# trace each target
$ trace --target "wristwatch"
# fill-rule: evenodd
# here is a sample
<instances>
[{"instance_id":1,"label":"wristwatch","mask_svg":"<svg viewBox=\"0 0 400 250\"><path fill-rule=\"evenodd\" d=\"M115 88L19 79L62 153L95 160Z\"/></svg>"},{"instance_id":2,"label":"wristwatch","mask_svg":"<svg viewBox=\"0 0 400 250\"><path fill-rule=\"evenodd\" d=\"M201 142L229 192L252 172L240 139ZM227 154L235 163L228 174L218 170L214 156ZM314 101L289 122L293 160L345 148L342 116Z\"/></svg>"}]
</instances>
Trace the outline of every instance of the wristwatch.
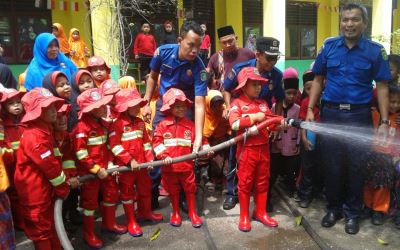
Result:
<instances>
[{"instance_id":1,"label":"wristwatch","mask_svg":"<svg viewBox=\"0 0 400 250\"><path fill-rule=\"evenodd\" d=\"M389 126L391 125L391 124L390 120L381 120L380 124L385 124Z\"/></svg>"}]
</instances>

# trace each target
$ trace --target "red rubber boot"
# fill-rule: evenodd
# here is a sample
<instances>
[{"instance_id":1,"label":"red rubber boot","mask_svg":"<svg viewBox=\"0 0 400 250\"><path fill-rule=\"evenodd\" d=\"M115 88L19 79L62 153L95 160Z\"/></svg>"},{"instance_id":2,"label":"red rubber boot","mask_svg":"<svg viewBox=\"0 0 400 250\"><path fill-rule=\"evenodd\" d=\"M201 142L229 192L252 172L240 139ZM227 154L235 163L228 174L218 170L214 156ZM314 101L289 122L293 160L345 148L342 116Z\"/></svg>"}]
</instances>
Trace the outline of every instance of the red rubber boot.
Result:
<instances>
[{"instance_id":1,"label":"red rubber boot","mask_svg":"<svg viewBox=\"0 0 400 250\"><path fill-rule=\"evenodd\" d=\"M240 192L239 191L238 196L240 208L240 215L238 229L243 232L249 232L251 229L251 225L250 221L249 210L250 196Z\"/></svg>"},{"instance_id":2,"label":"red rubber boot","mask_svg":"<svg viewBox=\"0 0 400 250\"><path fill-rule=\"evenodd\" d=\"M95 229L94 215L89 216L85 215L83 217L83 238L86 243L89 247L94 249L98 249L102 248L103 244L103 243L96 235L94 231Z\"/></svg>"},{"instance_id":3,"label":"red rubber boot","mask_svg":"<svg viewBox=\"0 0 400 250\"><path fill-rule=\"evenodd\" d=\"M277 227L278 225L277 221L269 217L266 211L267 194L265 191L264 193L254 194L255 206L255 208L253 212L253 219L258 221L269 227Z\"/></svg>"},{"instance_id":4,"label":"red rubber boot","mask_svg":"<svg viewBox=\"0 0 400 250\"><path fill-rule=\"evenodd\" d=\"M124 234L127 232L127 228L123 225L117 225L115 221L115 217L116 205L103 205L102 208L102 220L103 218L102 225L102 231L111 232L109 233L118 234Z\"/></svg>"},{"instance_id":5,"label":"red rubber boot","mask_svg":"<svg viewBox=\"0 0 400 250\"><path fill-rule=\"evenodd\" d=\"M140 220L148 220L154 222L158 222L163 220L163 218L162 214L157 213L153 213L151 209L151 197L140 197L138 201L138 210L137 219Z\"/></svg>"},{"instance_id":6,"label":"red rubber boot","mask_svg":"<svg viewBox=\"0 0 400 250\"><path fill-rule=\"evenodd\" d=\"M138 237L142 236L143 233L140 227L137 223L135 219L134 211L134 207L133 203L128 203L130 204L123 204L123 207L124 209L127 222L127 229L129 234L134 237Z\"/></svg>"},{"instance_id":7,"label":"red rubber boot","mask_svg":"<svg viewBox=\"0 0 400 250\"><path fill-rule=\"evenodd\" d=\"M179 194L177 195L170 195L170 198L172 207L172 211L170 215L170 223L172 226L179 227L181 226L181 218L179 210Z\"/></svg>"},{"instance_id":8,"label":"red rubber boot","mask_svg":"<svg viewBox=\"0 0 400 250\"><path fill-rule=\"evenodd\" d=\"M193 193L186 193L186 197L188 206L188 215L191 221L193 227L198 228L202 226L202 219L197 215L196 211L195 198L195 194Z\"/></svg>"}]
</instances>

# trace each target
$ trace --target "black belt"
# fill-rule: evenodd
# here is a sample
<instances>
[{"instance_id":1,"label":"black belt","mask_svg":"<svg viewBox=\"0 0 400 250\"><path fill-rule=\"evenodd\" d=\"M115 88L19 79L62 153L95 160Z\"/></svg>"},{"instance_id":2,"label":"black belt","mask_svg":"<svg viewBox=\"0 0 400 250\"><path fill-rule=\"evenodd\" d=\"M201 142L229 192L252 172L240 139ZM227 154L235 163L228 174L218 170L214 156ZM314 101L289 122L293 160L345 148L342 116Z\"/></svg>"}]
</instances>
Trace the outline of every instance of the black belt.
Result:
<instances>
[{"instance_id":1,"label":"black belt","mask_svg":"<svg viewBox=\"0 0 400 250\"><path fill-rule=\"evenodd\" d=\"M323 101L323 106L324 106L328 108L343 110L352 110L356 109L367 108L371 107L371 104L348 104L336 103Z\"/></svg>"}]
</instances>

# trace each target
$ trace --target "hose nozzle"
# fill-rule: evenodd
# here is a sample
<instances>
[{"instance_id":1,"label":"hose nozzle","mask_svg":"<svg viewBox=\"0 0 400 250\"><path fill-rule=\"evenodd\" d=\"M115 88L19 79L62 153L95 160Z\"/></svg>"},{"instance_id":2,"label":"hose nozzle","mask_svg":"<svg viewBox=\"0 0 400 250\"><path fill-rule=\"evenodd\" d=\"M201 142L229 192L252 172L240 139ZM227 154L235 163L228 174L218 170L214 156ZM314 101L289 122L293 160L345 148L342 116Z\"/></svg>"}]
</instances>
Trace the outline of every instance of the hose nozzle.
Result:
<instances>
[{"instance_id":1,"label":"hose nozzle","mask_svg":"<svg viewBox=\"0 0 400 250\"><path fill-rule=\"evenodd\" d=\"M286 120L286 124L293 127L299 128L301 127L301 123L304 121L297 119L290 118Z\"/></svg>"}]
</instances>

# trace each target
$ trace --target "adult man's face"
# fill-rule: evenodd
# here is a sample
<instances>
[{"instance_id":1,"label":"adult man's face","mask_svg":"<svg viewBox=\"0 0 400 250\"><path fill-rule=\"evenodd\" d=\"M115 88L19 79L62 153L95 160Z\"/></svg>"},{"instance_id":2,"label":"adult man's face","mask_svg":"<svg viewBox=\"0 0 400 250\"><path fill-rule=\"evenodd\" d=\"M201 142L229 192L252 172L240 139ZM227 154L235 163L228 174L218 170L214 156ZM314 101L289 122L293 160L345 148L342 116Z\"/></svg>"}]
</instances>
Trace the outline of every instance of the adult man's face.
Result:
<instances>
[{"instance_id":1,"label":"adult man's face","mask_svg":"<svg viewBox=\"0 0 400 250\"><path fill-rule=\"evenodd\" d=\"M363 20L362 12L360 9L354 8L356 9L347 10L343 11L341 16L340 25L340 29L343 35L346 40L354 41L359 39L362 33L366 27L367 26L366 21L367 20Z\"/></svg>"},{"instance_id":2,"label":"adult man's face","mask_svg":"<svg viewBox=\"0 0 400 250\"><path fill-rule=\"evenodd\" d=\"M233 33L232 35L222 36L224 37L219 38L219 41L221 46L223 50L223 52L228 53L237 50L237 35L236 37Z\"/></svg>"},{"instance_id":3,"label":"adult man's face","mask_svg":"<svg viewBox=\"0 0 400 250\"><path fill-rule=\"evenodd\" d=\"M279 56L274 55L268 55L263 52L261 52L257 51L256 53L257 67L260 72L266 72L271 71L279 59Z\"/></svg>"},{"instance_id":4,"label":"adult man's face","mask_svg":"<svg viewBox=\"0 0 400 250\"><path fill-rule=\"evenodd\" d=\"M179 37L178 39L179 49L179 59L181 59L189 61L194 61L197 56L199 52L201 44L201 36L190 30L191 31L187 32L185 37L183 38Z\"/></svg>"}]
</instances>

